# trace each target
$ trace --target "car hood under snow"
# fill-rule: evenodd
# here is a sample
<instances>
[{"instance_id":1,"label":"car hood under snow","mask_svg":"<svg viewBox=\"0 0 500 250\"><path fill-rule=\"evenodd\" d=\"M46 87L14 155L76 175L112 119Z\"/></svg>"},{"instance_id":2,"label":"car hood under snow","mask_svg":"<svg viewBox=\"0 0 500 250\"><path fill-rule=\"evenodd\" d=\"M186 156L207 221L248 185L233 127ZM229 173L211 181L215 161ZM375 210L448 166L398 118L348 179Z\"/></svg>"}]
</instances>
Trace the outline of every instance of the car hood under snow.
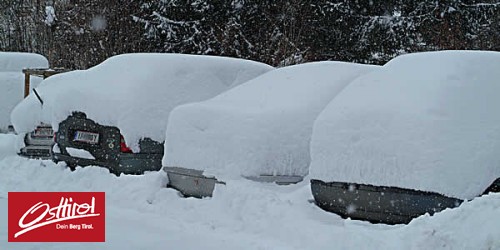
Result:
<instances>
[{"instance_id":1,"label":"car hood under snow","mask_svg":"<svg viewBox=\"0 0 500 250\"><path fill-rule=\"evenodd\" d=\"M327 181L335 181L398 187L437 192L445 195L462 199L470 199L482 193L500 174L500 97L500 52L444 51L412 54L397 57L378 70L357 79L342 91L319 116L314 125L311 147L311 178Z\"/></svg>"},{"instance_id":2,"label":"car hood under snow","mask_svg":"<svg viewBox=\"0 0 500 250\"><path fill-rule=\"evenodd\" d=\"M310 159L309 154L309 145L314 120L329 102L352 80L380 67L375 66L340 62L315 62L281 68L267 73L233 89L204 102L188 104L177 107L172 113L168 126L163 165L204 170L206 174L226 179L240 176L279 175L307 176Z\"/></svg>"},{"instance_id":3,"label":"car hood under snow","mask_svg":"<svg viewBox=\"0 0 500 250\"><path fill-rule=\"evenodd\" d=\"M268 65L246 60L212 56L205 56L174 54L126 54L113 57L94 67L87 70L69 72L53 76L43 81L37 89L44 103L43 107L35 95L31 95L16 107L11 116L11 120L17 132L27 132L32 130L41 122L50 123L56 131L58 124L74 111L84 112L88 117L102 125L117 126L133 151L138 151L138 142L141 138L148 137L157 141L164 141L166 127L170 111L175 107L181 104L205 100L268 71L274 68Z\"/></svg>"}]
</instances>

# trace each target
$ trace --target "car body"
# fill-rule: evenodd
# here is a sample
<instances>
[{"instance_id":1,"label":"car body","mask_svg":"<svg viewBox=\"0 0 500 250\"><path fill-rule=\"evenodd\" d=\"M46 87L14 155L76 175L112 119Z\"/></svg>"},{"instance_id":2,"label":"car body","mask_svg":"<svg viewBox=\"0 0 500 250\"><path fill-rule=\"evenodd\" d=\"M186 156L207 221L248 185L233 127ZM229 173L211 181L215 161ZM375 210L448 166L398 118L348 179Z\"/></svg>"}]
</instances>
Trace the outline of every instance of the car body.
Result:
<instances>
[{"instance_id":1,"label":"car body","mask_svg":"<svg viewBox=\"0 0 500 250\"><path fill-rule=\"evenodd\" d=\"M10 116L17 131L28 131L40 121L51 124L56 133L52 159L57 162L65 162L72 169L91 165L105 167L113 174L141 174L147 171L158 171L162 166L161 162L164 151L164 142L170 111L178 105L205 100L274 68L268 65L247 60L223 57L174 54L146 53L116 55L89 69L69 72L50 77L42 82L37 91L44 104L31 95L18 105Z\"/></svg>"},{"instance_id":2,"label":"car body","mask_svg":"<svg viewBox=\"0 0 500 250\"><path fill-rule=\"evenodd\" d=\"M66 162L70 168L74 169L77 165L82 166L96 165L108 168L110 172L118 175L122 173L127 174L140 174L146 171L158 171L161 166L161 160L163 156L163 142L154 141L148 138L142 139L139 143L140 152L134 153L127 147L118 127L101 125L87 118L85 114L80 112L76 112L60 123L56 136L57 148L53 154L53 160L57 162L62 161ZM82 150L89 152L88 156L76 153Z\"/></svg>"},{"instance_id":3,"label":"car body","mask_svg":"<svg viewBox=\"0 0 500 250\"><path fill-rule=\"evenodd\" d=\"M380 223L395 224L406 223L423 214L433 214L448 208L459 206L462 202L499 189L500 177L499 157L500 115L497 111L500 72L493 65L500 65L500 52L442 51L403 55L392 60L379 71L371 73L354 81L326 107L315 122L311 144L311 164L310 168L311 190L317 205L323 209L346 217Z\"/></svg>"},{"instance_id":4,"label":"car body","mask_svg":"<svg viewBox=\"0 0 500 250\"><path fill-rule=\"evenodd\" d=\"M51 126L47 124L42 124L33 131L25 134L24 141L25 147L21 148L19 155L30 158L51 159L52 155L52 148L54 144L54 132Z\"/></svg>"},{"instance_id":5,"label":"car body","mask_svg":"<svg viewBox=\"0 0 500 250\"><path fill-rule=\"evenodd\" d=\"M300 183L308 173L309 158L309 144L312 126L316 117L321 111L350 81L380 67L376 66L341 62L314 62L280 68L262 75L206 101L179 106L172 112L168 126L164 160L165 170L169 177L169 185L187 196L201 197L212 195L215 184L242 177L253 181L272 183L282 185Z\"/></svg>"}]
</instances>

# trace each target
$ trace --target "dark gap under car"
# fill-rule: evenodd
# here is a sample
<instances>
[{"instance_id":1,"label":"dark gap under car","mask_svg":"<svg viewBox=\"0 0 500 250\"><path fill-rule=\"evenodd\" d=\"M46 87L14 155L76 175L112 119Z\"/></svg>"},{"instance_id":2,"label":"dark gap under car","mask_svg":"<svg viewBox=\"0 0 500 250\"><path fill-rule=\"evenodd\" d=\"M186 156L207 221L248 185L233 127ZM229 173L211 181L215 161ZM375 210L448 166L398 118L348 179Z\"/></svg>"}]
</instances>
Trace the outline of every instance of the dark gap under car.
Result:
<instances>
[{"instance_id":1,"label":"dark gap under car","mask_svg":"<svg viewBox=\"0 0 500 250\"><path fill-rule=\"evenodd\" d=\"M431 215L442 210L459 206L463 200L445 196L438 193L422 191L396 187L377 186L342 182L324 182L320 180L311 179L311 189L316 204L321 208L327 211L335 213L344 218L348 218L368 221L374 223L397 224L407 224L413 219L427 213ZM483 193L496 192L500 191L500 177Z\"/></svg>"},{"instance_id":2,"label":"dark gap under car","mask_svg":"<svg viewBox=\"0 0 500 250\"><path fill-rule=\"evenodd\" d=\"M117 175L124 174L142 174L146 171L157 171L161 169L161 162L164 152L164 147L162 142L158 142L148 138L144 138L139 141L140 152L134 154L127 146L120 131L117 127L101 125L88 118L83 112L75 112L59 124L59 129L56 134L56 150L54 150L52 159L56 162L63 161L73 170L78 165L82 167L92 165L101 166L109 169L110 172ZM76 151L83 150L89 153L92 157L83 157L72 152Z\"/></svg>"}]
</instances>

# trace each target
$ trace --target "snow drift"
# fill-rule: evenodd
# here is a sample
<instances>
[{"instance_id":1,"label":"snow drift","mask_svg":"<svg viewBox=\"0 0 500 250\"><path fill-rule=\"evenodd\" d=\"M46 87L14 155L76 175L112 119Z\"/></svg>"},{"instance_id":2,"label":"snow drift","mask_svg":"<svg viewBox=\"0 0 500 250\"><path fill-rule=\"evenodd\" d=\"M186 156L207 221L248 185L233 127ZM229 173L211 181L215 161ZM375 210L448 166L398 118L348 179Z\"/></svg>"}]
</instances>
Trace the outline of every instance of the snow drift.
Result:
<instances>
[{"instance_id":1,"label":"snow drift","mask_svg":"<svg viewBox=\"0 0 500 250\"><path fill-rule=\"evenodd\" d=\"M309 160L309 145L313 122L324 107L353 79L378 67L375 66L336 62L318 62L286 67L272 71L207 101L180 106L172 111L167 130L167 138L163 166L176 166L201 170L219 177L273 175L294 175L305 176L308 172Z\"/></svg>"},{"instance_id":2,"label":"snow drift","mask_svg":"<svg viewBox=\"0 0 500 250\"><path fill-rule=\"evenodd\" d=\"M145 136L157 141L164 141L167 122L170 111L178 105L207 99L274 68L265 64L245 60L221 57L172 54L126 54L113 57L88 70L68 72L54 76L42 82L37 90L44 101L43 108L35 96L31 96L17 106L11 116L12 122L17 131L24 132L30 131L41 122L50 123L56 131L58 124L74 111L80 111L86 113L87 117L103 125L109 125L118 127L133 150L138 151L138 141Z\"/></svg>"},{"instance_id":3,"label":"snow drift","mask_svg":"<svg viewBox=\"0 0 500 250\"><path fill-rule=\"evenodd\" d=\"M21 71L26 68L46 68L49 66L46 58L39 54L15 52L0 52L0 131L6 129L10 124L10 114L12 110L24 97L24 75ZM30 77L30 83L32 88L37 86L41 81L43 79L36 77Z\"/></svg>"},{"instance_id":4,"label":"snow drift","mask_svg":"<svg viewBox=\"0 0 500 250\"><path fill-rule=\"evenodd\" d=\"M311 147L311 178L327 181L336 181L399 187L436 192L449 196L464 199L470 199L482 193L500 174L500 112L498 112L500 87L500 52L491 52L442 51L438 52L411 54L397 57L378 70L357 79L335 98L319 116L314 125Z\"/></svg>"},{"instance_id":5,"label":"snow drift","mask_svg":"<svg viewBox=\"0 0 500 250\"><path fill-rule=\"evenodd\" d=\"M309 202L311 195L309 183L305 182L290 186L265 185L243 180L236 180L216 189L217 195L210 199L180 199L175 190L164 188L166 184L163 171L147 173L143 175L110 175L106 169L95 167L78 168L72 172L62 164L56 164L50 161L31 160L18 157L14 154L5 158L0 158L0 168L3 173L0 177L0 221L6 225L8 218L8 192L106 192L106 243L47 243L7 243L8 226L0 226L0 234L5 236L0 242L0 249L83 249L163 249L167 248L180 249L293 249L385 249L389 250L414 249L500 249L500 194L492 194L466 202L456 209L447 209L432 216L424 215L407 225L391 226L344 219L334 214L325 212ZM7 143L0 135L0 145Z\"/></svg>"}]
</instances>

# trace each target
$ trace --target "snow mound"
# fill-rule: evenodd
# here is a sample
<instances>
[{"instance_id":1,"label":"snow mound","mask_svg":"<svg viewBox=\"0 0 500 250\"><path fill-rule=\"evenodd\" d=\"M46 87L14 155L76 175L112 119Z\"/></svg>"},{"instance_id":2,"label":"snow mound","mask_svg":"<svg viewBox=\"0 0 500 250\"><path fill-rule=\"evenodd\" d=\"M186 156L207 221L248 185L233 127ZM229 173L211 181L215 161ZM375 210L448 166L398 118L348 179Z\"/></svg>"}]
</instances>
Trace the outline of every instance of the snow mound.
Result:
<instances>
[{"instance_id":1,"label":"snow mound","mask_svg":"<svg viewBox=\"0 0 500 250\"><path fill-rule=\"evenodd\" d=\"M500 249L500 194L491 194L464 203L458 208L445 210L432 216L425 215L412 221L409 225L391 226L343 219L332 213L328 213L307 201L312 198L309 183L305 182L290 186L265 185L243 180L232 181L227 185L216 189L217 195L210 199L180 198L173 189L167 189L163 171L147 173L143 175L122 175L118 177L110 174L107 169L96 167L78 168L72 172L61 164L12 156L0 160L0 184L0 221L6 223L8 219L8 192L106 192L106 243L29 243L31 249L78 249L165 249L165 245L175 249L330 249L334 248L347 249ZM26 243L10 243L3 239L0 243L0 249L26 249ZM0 235L8 235L8 228L4 225L0 230Z\"/></svg>"},{"instance_id":2,"label":"snow mound","mask_svg":"<svg viewBox=\"0 0 500 250\"><path fill-rule=\"evenodd\" d=\"M447 209L432 216L426 215L413 220L409 225L403 228L405 233L406 245L400 249L500 249L500 240L497 235L500 233L500 227L498 227L500 220L500 194L497 193L491 194L476 198L474 200L465 202L459 207L454 209Z\"/></svg>"},{"instance_id":3,"label":"snow mound","mask_svg":"<svg viewBox=\"0 0 500 250\"><path fill-rule=\"evenodd\" d=\"M411 54L397 57L378 70L357 79L335 98L319 116L314 125L311 147L311 178L321 179L327 181L337 181L399 187L436 192L449 196L464 199L470 199L482 193L500 174L500 114L497 109L500 105L500 70L500 52L491 52L442 51L436 52Z\"/></svg>"},{"instance_id":4,"label":"snow mound","mask_svg":"<svg viewBox=\"0 0 500 250\"><path fill-rule=\"evenodd\" d=\"M46 58L38 54L14 52L0 52L0 131L6 130L10 123L10 114L13 109L24 97L24 75L21 71L25 68L46 68L49 66ZM30 83L32 88L38 86L42 79L37 77L30 77Z\"/></svg>"},{"instance_id":5,"label":"snow mound","mask_svg":"<svg viewBox=\"0 0 500 250\"><path fill-rule=\"evenodd\" d=\"M12 123L17 131L22 132L30 131L41 122L50 123L56 131L58 124L74 111L80 111L86 113L87 117L103 125L115 126L119 128L126 140L134 151L138 150L138 141L145 136L158 141L165 141L165 131L170 111L178 105L208 99L224 91L273 69L268 65L247 60L210 56L204 56L173 54L126 54L112 57L100 64L88 70L68 72L51 77L42 82L37 90L44 102L43 108L35 96L30 96L15 108L11 116Z\"/></svg>"},{"instance_id":6,"label":"snow mound","mask_svg":"<svg viewBox=\"0 0 500 250\"><path fill-rule=\"evenodd\" d=\"M353 79L376 68L375 66L336 62L318 62L286 67L272 71L207 101L180 106L172 111L167 130L167 138L163 166L175 166L203 170L208 174L228 178L242 175L247 176L270 175L307 175L309 163L309 145L313 122L324 107Z\"/></svg>"},{"instance_id":7,"label":"snow mound","mask_svg":"<svg viewBox=\"0 0 500 250\"><path fill-rule=\"evenodd\" d=\"M15 144L17 140L16 135L12 134L0 134L0 160L8 156L11 156L16 155L16 149Z\"/></svg>"}]
</instances>

